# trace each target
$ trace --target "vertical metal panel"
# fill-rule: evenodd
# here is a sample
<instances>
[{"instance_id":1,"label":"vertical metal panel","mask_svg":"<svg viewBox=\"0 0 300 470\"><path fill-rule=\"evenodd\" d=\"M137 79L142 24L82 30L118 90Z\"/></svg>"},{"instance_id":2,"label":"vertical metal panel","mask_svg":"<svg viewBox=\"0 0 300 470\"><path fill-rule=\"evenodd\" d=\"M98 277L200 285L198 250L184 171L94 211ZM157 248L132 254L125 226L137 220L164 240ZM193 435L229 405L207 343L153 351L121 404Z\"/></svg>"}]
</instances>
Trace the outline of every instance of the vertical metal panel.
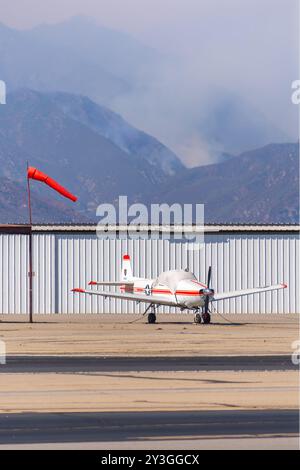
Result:
<instances>
[{"instance_id":1,"label":"vertical metal panel","mask_svg":"<svg viewBox=\"0 0 300 470\"><path fill-rule=\"evenodd\" d=\"M199 251L187 251L187 245L177 240L167 240L163 239L143 240L116 239L109 240L99 239L93 234L34 234L33 240L34 272L33 284L35 313L53 313L142 312L145 305L117 300L107 300L97 297L75 295L70 291L74 287L85 287L90 280L119 280L122 255L128 252L132 257L134 275L155 278L162 270L189 267L200 280L206 280L209 264L213 267L212 286L219 292L276 283L286 282L289 289L220 302L214 305L220 313L300 313L299 282L300 241L297 234L279 233L220 234L214 233L205 236L205 247ZM28 235L1 234L0 239L0 313L28 313ZM167 308L163 311L175 311Z\"/></svg>"},{"instance_id":2,"label":"vertical metal panel","mask_svg":"<svg viewBox=\"0 0 300 470\"><path fill-rule=\"evenodd\" d=\"M20 314L28 312L28 300L27 296L28 288L28 237L24 235L7 234L2 234L0 237L0 313L5 314Z\"/></svg>"},{"instance_id":3,"label":"vertical metal panel","mask_svg":"<svg viewBox=\"0 0 300 470\"><path fill-rule=\"evenodd\" d=\"M56 277L55 268L55 239L54 235L35 235L33 238L33 270L34 274L33 281L33 309L34 313L39 313L43 314L55 312L55 288L56 290L55 281Z\"/></svg>"}]
</instances>

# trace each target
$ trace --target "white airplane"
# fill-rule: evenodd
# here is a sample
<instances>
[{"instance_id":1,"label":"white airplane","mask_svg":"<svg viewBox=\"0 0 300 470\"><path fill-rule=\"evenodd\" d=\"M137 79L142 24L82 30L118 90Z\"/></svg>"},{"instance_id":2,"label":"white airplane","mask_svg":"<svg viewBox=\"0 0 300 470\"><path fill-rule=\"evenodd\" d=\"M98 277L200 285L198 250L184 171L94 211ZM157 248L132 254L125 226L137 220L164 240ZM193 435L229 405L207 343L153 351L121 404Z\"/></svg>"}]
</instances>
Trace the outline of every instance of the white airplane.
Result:
<instances>
[{"instance_id":1,"label":"white airplane","mask_svg":"<svg viewBox=\"0 0 300 470\"><path fill-rule=\"evenodd\" d=\"M268 286L221 293L217 293L210 287L212 267L209 267L206 284L199 282L193 273L186 270L177 270L165 271L156 279L139 278L133 276L130 259L129 255L124 255L121 273L121 282L104 282L90 281L89 286L114 286L120 288L120 292L116 292L95 290L89 290L78 288L72 289L72 292L77 293L91 295L97 295L107 298L111 298L148 303L149 304L143 315L148 314L148 323L156 323L156 311L159 306L179 307L182 311L189 310L194 313L194 322L207 324L211 322L209 303L232 298L286 288L287 284L280 284Z\"/></svg>"}]
</instances>

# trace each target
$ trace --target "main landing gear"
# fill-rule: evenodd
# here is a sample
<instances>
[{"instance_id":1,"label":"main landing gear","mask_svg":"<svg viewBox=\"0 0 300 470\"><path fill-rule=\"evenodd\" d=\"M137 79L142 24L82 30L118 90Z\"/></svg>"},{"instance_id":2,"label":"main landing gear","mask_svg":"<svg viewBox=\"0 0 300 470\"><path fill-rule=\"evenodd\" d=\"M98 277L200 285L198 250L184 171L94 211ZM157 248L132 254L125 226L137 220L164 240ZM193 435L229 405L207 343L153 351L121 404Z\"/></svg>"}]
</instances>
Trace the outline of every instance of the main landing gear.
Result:
<instances>
[{"instance_id":1,"label":"main landing gear","mask_svg":"<svg viewBox=\"0 0 300 470\"><path fill-rule=\"evenodd\" d=\"M201 314L198 312L197 312L194 317L194 322L198 324L202 323L205 324L209 324L211 321L211 317L210 313L206 312L202 312L202 314Z\"/></svg>"},{"instance_id":2,"label":"main landing gear","mask_svg":"<svg viewBox=\"0 0 300 470\"><path fill-rule=\"evenodd\" d=\"M153 310L148 314L148 322L149 324L153 324L156 323L156 310L154 305L152 304L150 304L147 308L144 313L145 316L149 310Z\"/></svg>"},{"instance_id":3,"label":"main landing gear","mask_svg":"<svg viewBox=\"0 0 300 470\"><path fill-rule=\"evenodd\" d=\"M155 312L152 312L148 314L148 323L150 324L154 324L156 321L156 316Z\"/></svg>"}]
</instances>

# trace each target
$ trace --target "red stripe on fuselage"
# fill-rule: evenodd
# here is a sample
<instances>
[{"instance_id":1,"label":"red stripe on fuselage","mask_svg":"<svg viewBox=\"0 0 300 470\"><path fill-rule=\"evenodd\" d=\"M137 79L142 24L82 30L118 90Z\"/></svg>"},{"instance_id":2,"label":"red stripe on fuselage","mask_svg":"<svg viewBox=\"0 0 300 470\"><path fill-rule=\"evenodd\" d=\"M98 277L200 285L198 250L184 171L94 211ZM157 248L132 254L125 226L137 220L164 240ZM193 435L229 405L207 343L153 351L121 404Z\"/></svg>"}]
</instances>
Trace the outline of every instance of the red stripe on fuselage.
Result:
<instances>
[{"instance_id":1,"label":"red stripe on fuselage","mask_svg":"<svg viewBox=\"0 0 300 470\"><path fill-rule=\"evenodd\" d=\"M174 295L180 295L195 296L199 296L203 295L201 294L197 291L182 291L184 290L177 291L174 293L173 293L169 290L155 289L151 289L151 293L154 294ZM145 288L137 287L133 289L133 292L144 292L145 290ZM125 287L121 287L121 290L125 290Z\"/></svg>"}]
</instances>

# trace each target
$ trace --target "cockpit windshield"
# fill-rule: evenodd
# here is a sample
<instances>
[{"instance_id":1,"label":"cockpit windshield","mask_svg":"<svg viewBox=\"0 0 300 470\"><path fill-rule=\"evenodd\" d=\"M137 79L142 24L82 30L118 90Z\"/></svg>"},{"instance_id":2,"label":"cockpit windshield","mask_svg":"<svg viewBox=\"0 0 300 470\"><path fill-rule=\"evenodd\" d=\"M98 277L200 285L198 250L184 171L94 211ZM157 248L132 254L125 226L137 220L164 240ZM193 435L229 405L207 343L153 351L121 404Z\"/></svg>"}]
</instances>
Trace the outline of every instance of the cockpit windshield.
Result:
<instances>
[{"instance_id":1,"label":"cockpit windshield","mask_svg":"<svg viewBox=\"0 0 300 470\"><path fill-rule=\"evenodd\" d=\"M197 282L197 279L193 273L187 271L181 270L171 270L169 271L163 272L155 281L153 285L153 287L160 285L163 285L168 287L172 292L176 292L177 287L180 281L185 280L196 280Z\"/></svg>"}]
</instances>

